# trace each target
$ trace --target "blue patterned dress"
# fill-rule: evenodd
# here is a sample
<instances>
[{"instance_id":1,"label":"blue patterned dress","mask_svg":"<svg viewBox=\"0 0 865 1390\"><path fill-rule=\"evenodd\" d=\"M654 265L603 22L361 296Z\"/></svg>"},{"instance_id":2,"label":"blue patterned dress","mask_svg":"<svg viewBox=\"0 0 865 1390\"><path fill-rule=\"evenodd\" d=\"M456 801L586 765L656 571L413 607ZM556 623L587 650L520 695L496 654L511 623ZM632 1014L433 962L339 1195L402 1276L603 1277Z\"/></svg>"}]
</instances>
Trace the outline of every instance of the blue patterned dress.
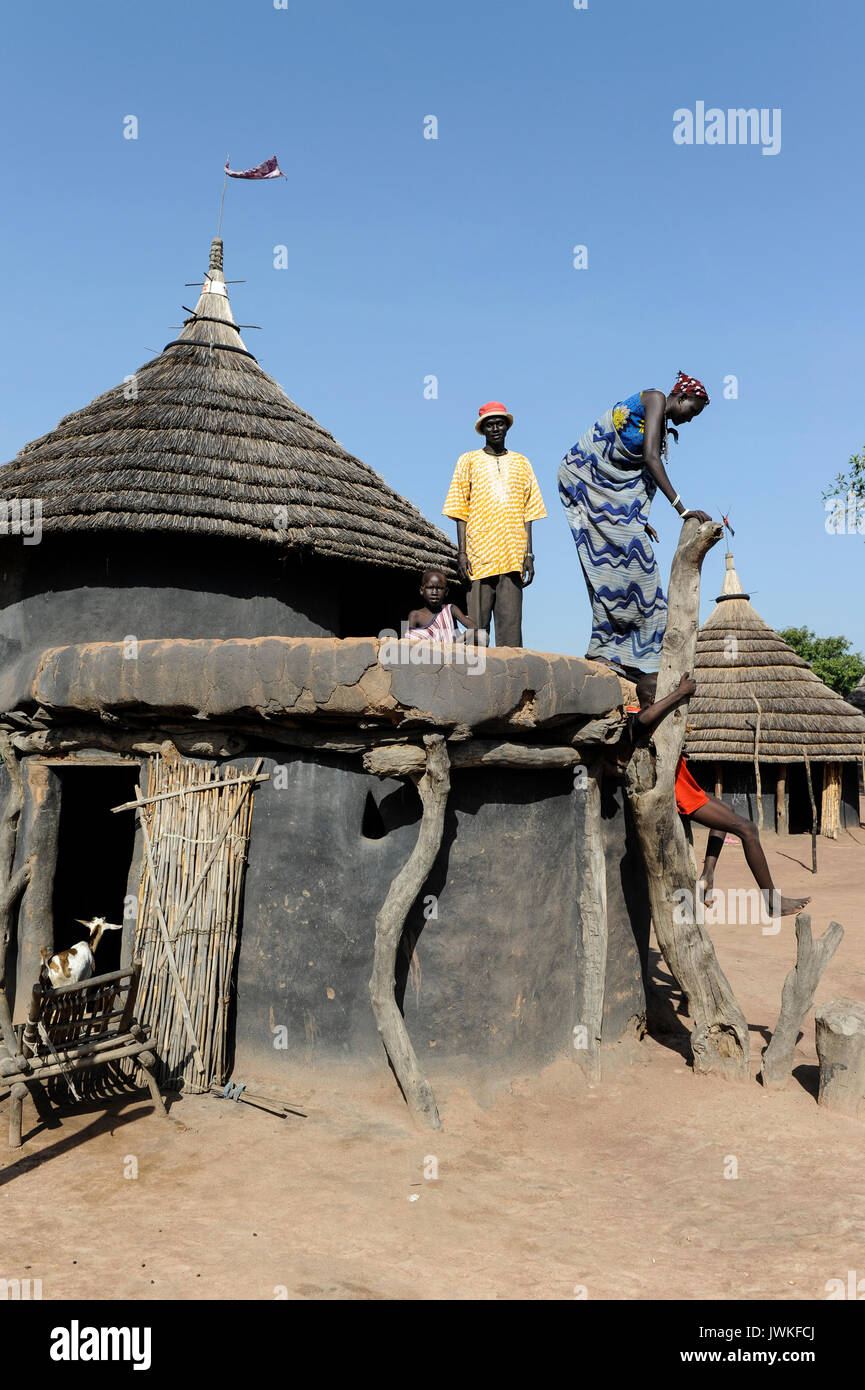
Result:
<instances>
[{"instance_id":1,"label":"blue patterned dress","mask_svg":"<svg viewBox=\"0 0 865 1390\"><path fill-rule=\"evenodd\" d=\"M640 392L610 408L565 456L558 473L560 497L575 541L592 607L592 633L586 657L647 672L657 671L668 611L658 567L645 528L657 484L642 464L645 412Z\"/></svg>"}]
</instances>

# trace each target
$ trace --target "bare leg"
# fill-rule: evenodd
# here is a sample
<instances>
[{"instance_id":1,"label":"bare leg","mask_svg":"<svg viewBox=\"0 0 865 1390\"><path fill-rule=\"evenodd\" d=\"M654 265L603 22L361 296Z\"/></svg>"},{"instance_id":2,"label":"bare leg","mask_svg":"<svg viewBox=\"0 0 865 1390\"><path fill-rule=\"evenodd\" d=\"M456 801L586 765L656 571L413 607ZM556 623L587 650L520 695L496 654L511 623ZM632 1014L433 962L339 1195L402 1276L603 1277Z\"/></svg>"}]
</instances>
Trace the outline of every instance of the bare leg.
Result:
<instances>
[{"instance_id":1,"label":"bare leg","mask_svg":"<svg viewBox=\"0 0 865 1390\"><path fill-rule=\"evenodd\" d=\"M716 831L730 832L740 838L747 863L758 886L762 891L771 916L788 915L799 911L810 901L810 897L798 899L784 897L775 888L756 827L753 822L740 817L717 798L710 797L707 803L692 814L691 819ZM707 847L707 861L709 857L709 849L716 838L713 834Z\"/></svg>"},{"instance_id":2,"label":"bare leg","mask_svg":"<svg viewBox=\"0 0 865 1390\"><path fill-rule=\"evenodd\" d=\"M717 860L723 847L724 835L713 830L708 839L700 882L703 886L704 902L710 907L714 897L714 876Z\"/></svg>"}]
</instances>

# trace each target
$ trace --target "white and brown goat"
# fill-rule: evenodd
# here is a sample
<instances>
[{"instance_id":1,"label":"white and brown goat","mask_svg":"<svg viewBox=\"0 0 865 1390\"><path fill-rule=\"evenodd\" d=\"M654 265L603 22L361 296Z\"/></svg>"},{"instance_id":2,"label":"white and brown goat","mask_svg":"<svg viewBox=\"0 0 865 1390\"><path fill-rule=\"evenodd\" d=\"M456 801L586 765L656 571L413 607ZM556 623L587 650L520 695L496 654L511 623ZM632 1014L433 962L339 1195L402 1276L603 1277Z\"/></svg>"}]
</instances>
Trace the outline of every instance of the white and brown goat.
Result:
<instances>
[{"instance_id":1,"label":"white and brown goat","mask_svg":"<svg viewBox=\"0 0 865 1390\"><path fill-rule=\"evenodd\" d=\"M103 931L110 930L122 930L122 925L108 923L103 917L94 917L89 921L74 919L89 929L89 940L82 940L64 950L51 955L46 947L40 951L43 967L53 988L66 984L77 983L91 978L95 972L95 953L99 945Z\"/></svg>"}]
</instances>

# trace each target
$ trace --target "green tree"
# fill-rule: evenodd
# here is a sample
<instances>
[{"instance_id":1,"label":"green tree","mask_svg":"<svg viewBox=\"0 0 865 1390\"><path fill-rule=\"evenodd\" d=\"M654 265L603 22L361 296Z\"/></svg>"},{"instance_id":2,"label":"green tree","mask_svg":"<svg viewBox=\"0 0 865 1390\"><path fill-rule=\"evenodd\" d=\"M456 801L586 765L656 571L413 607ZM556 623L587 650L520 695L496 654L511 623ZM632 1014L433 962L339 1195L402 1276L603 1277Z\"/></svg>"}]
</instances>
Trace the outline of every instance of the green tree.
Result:
<instances>
[{"instance_id":1,"label":"green tree","mask_svg":"<svg viewBox=\"0 0 865 1390\"><path fill-rule=\"evenodd\" d=\"M832 484L822 493L823 501L839 497L846 507L849 494L860 501L865 502L865 445L862 452L851 456L848 463L848 472L838 474Z\"/></svg>"},{"instance_id":2,"label":"green tree","mask_svg":"<svg viewBox=\"0 0 865 1390\"><path fill-rule=\"evenodd\" d=\"M851 642L843 636L819 637L808 627L788 627L779 632L779 636L800 656L807 661L816 675L829 687L845 697L854 689L865 673L865 664L860 653L850 651Z\"/></svg>"}]
</instances>

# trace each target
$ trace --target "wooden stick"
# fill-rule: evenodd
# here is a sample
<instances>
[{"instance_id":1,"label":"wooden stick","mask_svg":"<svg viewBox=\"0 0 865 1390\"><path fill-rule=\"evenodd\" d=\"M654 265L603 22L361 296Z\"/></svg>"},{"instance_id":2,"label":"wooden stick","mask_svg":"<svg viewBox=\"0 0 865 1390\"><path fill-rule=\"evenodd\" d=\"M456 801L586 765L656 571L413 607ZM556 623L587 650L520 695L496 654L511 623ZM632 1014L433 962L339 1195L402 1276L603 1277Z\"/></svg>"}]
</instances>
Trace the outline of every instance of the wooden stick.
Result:
<instances>
[{"instance_id":1,"label":"wooden stick","mask_svg":"<svg viewBox=\"0 0 865 1390\"><path fill-rule=\"evenodd\" d=\"M807 749L803 743L802 748L811 808L812 871L817 874L817 813L812 780L810 764Z\"/></svg>"},{"instance_id":2,"label":"wooden stick","mask_svg":"<svg viewBox=\"0 0 865 1390\"><path fill-rule=\"evenodd\" d=\"M752 692L751 697L757 707L757 719L755 727L754 763L755 773L757 809L757 824L758 830L762 830L764 825L761 778L759 762L759 752L761 728L762 708L756 696Z\"/></svg>"},{"instance_id":3,"label":"wooden stick","mask_svg":"<svg viewBox=\"0 0 865 1390\"><path fill-rule=\"evenodd\" d=\"M150 797L144 798L139 802L133 800L111 808L112 814L130 809L136 809L141 805L146 805L178 797L186 794L209 790L216 786L231 786L251 782L269 780L271 773L261 773L256 775L243 776L220 782L204 782L182 787L174 790ZM259 759L259 766L263 760Z\"/></svg>"},{"instance_id":4,"label":"wooden stick","mask_svg":"<svg viewBox=\"0 0 865 1390\"><path fill-rule=\"evenodd\" d=\"M409 859L392 882L375 923L374 963L369 985L370 997L379 1033L406 1100L412 1110L431 1128L441 1128L434 1094L420 1067L395 998L394 972L397 952L406 918L433 866L441 845L450 780L448 749L442 735L427 735L424 740L427 751L425 771L417 783L423 809L419 834Z\"/></svg>"},{"instance_id":5,"label":"wooden stick","mask_svg":"<svg viewBox=\"0 0 865 1390\"><path fill-rule=\"evenodd\" d=\"M796 919L797 956L795 966L787 976L783 987L780 1014L770 1041L763 1053L761 1071L764 1087L784 1085L791 1076L795 1046L806 1014L813 1004L816 988L823 973L844 935L844 928L836 922L832 922L823 937L815 943L812 938L810 914L800 912Z\"/></svg>"},{"instance_id":6,"label":"wooden stick","mask_svg":"<svg viewBox=\"0 0 865 1390\"><path fill-rule=\"evenodd\" d=\"M691 1040L695 1070L744 1079L749 1076L749 1035L746 1020L718 963L711 940L699 920L693 859L674 799L674 782L686 731L686 704L680 705L660 722L653 735L655 759L647 747L638 745L626 771L626 786L644 858L656 937L671 974L686 995L694 1024ZM685 520L672 566L668 600L668 617L657 684L658 699L674 691L680 676L694 669L699 611L700 571L704 555L723 535L720 524Z\"/></svg>"},{"instance_id":7,"label":"wooden stick","mask_svg":"<svg viewBox=\"0 0 865 1390\"><path fill-rule=\"evenodd\" d=\"M145 854L152 884L154 904L162 935L165 954L175 987L178 1001L199 1072L205 1069L188 1004L186 1000L181 979L178 972L158 889L149 835L144 814L140 819L144 841ZM136 786L136 793L141 790Z\"/></svg>"}]
</instances>

